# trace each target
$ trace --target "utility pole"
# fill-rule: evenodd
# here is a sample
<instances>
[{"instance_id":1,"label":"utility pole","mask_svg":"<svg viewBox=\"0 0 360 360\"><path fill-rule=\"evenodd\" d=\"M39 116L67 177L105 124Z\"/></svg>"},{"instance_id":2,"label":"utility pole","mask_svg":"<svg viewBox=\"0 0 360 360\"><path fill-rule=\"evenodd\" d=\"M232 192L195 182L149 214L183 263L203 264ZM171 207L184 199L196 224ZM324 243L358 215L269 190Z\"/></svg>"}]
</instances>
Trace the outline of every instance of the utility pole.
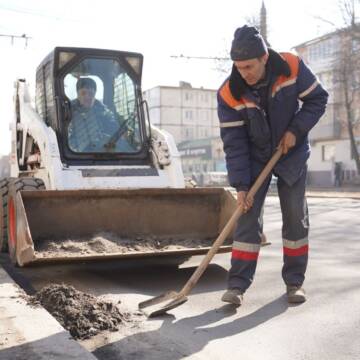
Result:
<instances>
[{"instance_id":1,"label":"utility pole","mask_svg":"<svg viewBox=\"0 0 360 360\"><path fill-rule=\"evenodd\" d=\"M0 34L0 37L10 38L11 42L11 45L14 45L14 39L21 39L25 40L25 48L27 47L28 43L29 40L33 38L31 37L30 37L25 34L21 35L9 34Z\"/></svg>"}]
</instances>

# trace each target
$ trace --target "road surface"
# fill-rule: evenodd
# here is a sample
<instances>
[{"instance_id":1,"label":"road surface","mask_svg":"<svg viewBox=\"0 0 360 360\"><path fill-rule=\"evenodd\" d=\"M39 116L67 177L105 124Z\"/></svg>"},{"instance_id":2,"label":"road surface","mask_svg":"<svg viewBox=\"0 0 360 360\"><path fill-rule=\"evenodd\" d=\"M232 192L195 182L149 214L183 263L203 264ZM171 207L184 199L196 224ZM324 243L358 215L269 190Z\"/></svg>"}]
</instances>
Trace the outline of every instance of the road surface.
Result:
<instances>
[{"instance_id":1,"label":"road surface","mask_svg":"<svg viewBox=\"0 0 360 360\"><path fill-rule=\"evenodd\" d=\"M309 300L301 305L289 306L284 295L285 288L281 278L282 253L281 232L281 216L277 197L269 196L267 200L265 210L265 232L272 245L262 248L254 283L245 296L244 306L237 308L221 303L220 298L225 288L230 254L217 255L186 303L165 316L152 320L141 318L137 325L125 327L119 332L101 334L80 343L100 359L112 360L119 359L149 359L164 360L191 359L298 360L351 360L360 359L360 200L336 198L309 198L310 220L311 224L309 265L305 285ZM116 301L120 300L125 307L135 311L139 302L171 289L179 290L189 277L201 258L196 257L179 267L137 267L113 263L73 266L52 266L37 268L15 269L20 277L25 277L25 286L39 289L46 284L63 282L74 286L78 289Z\"/></svg>"}]
</instances>

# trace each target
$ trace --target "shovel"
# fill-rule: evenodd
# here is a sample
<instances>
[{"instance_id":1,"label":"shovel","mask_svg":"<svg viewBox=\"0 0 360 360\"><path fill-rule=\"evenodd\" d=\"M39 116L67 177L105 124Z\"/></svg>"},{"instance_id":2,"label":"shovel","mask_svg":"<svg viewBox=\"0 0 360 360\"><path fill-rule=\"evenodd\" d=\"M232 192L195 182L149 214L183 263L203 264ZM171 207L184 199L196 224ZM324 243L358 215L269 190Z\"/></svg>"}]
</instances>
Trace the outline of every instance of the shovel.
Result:
<instances>
[{"instance_id":1,"label":"shovel","mask_svg":"<svg viewBox=\"0 0 360 360\"><path fill-rule=\"evenodd\" d=\"M170 310L179 306L188 300L187 296L196 284L208 266L210 262L234 227L235 224L239 218L243 213L243 209L238 207L219 235L206 255L191 277L184 286L180 292L173 291L169 291L161 295L140 303L138 304L139 309L144 311L148 317L154 317L165 313ZM282 154L281 147L274 154L260 174L248 193L249 198L254 197L256 193L270 173Z\"/></svg>"}]
</instances>

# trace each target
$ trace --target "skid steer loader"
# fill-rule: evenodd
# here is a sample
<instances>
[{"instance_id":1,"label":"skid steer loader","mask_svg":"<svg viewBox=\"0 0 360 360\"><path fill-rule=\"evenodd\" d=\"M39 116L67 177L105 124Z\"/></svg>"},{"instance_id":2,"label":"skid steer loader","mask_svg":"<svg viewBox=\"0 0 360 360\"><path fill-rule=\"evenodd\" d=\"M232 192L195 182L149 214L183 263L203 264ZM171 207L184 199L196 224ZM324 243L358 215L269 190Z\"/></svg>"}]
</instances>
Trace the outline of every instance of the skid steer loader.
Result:
<instances>
[{"instance_id":1,"label":"skid steer loader","mask_svg":"<svg viewBox=\"0 0 360 360\"><path fill-rule=\"evenodd\" d=\"M35 106L32 105L27 82L22 79L16 81L14 98L15 112L12 124L11 178L1 180L0 248L8 248L12 261L20 266L45 262L154 257L178 257L205 253L224 226L236 207L235 199L230 192L220 188L186 188L181 167L181 160L173 138L170 134L151 125L147 103L142 98L141 84L143 56L138 53L82 48L56 47L37 68L36 79ZM219 252L230 251L231 237L228 242ZM143 239L150 239L153 246L141 246ZM83 247L71 252L80 242ZM122 244L118 239L127 239Z\"/></svg>"}]
</instances>

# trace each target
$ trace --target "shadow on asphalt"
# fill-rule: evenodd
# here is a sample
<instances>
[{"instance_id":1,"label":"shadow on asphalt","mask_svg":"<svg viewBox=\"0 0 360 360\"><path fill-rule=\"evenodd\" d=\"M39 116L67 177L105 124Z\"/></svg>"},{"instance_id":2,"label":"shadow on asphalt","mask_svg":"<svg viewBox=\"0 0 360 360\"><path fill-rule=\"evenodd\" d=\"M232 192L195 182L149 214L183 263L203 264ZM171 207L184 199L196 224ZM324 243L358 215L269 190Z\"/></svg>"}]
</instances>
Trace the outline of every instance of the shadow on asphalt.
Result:
<instances>
[{"instance_id":1,"label":"shadow on asphalt","mask_svg":"<svg viewBox=\"0 0 360 360\"><path fill-rule=\"evenodd\" d=\"M197 268L193 266L179 268L177 265L157 265L129 264L116 262L75 264L43 266L36 266L21 268L15 266L4 256L0 256L0 263L10 275L28 294L32 294L46 285L56 283L63 283L73 286L79 290L92 293L97 296L100 295L105 295L111 292L118 295L125 294L138 294L150 296L158 295L169 290L180 290ZM227 270L216 264L210 264L196 287L192 292L193 294L223 290L226 285L227 274Z\"/></svg>"},{"instance_id":2,"label":"shadow on asphalt","mask_svg":"<svg viewBox=\"0 0 360 360\"><path fill-rule=\"evenodd\" d=\"M168 266L169 267L153 267L144 269L126 270L120 268L91 270L90 273L94 275L97 279L101 279L104 281L117 281L118 287L114 288L114 293L125 293L138 294L152 296L156 296L170 290L180 290L190 278L196 268L193 266L181 268ZM196 287L192 290L192 294L207 293L222 290L226 287L227 276L228 274L227 270L217 264L210 264L200 279Z\"/></svg>"},{"instance_id":3,"label":"shadow on asphalt","mask_svg":"<svg viewBox=\"0 0 360 360\"><path fill-rule=\"evenodd\" d=\"M0 347L0 360L20 360L27 359L25 360L65 359L66 350L70 353L68 359L89 359L87 352L75 343L67 342L68 333L64 331L56 334L33 341L1 349ZM70 348L65 349L58 344L70 345Z\"/></svg>"},{"instance_id":4,"label":"shadow on asphalt","mask_svg":"<svg viewBox=\"0 0 360 360\"><path fill-rule=\"evenodd\" d=\"M252 329L282 314L288 309L288 305L285 296L281 296L250 314L236 318L235 320L215 326L209 326L234 315L241 310L231 305L226 305L220 308L208 311L200 315L186 318L176 321L174 316L170 315L164 316L161 328L154 330L133 334L118 341L98 348L92 353L99 359L113 360L118 359L177 360L197 353L203 349L211 341L229 337Z\"/></svg>"},{"instance_id":5,"label":"shadow on asphalt","mask_svg":"<svg viewBox=\"0 0 360 360\"><path fill-rule=\"evenodd\" d=\"M29 280L24 276L23 276L19 270L19 268L13 265L8 255L6 254L0 254L0 264L3 268L14 281L29 295L33 295L36 292Z\"/></svg>"}]
</instances>

